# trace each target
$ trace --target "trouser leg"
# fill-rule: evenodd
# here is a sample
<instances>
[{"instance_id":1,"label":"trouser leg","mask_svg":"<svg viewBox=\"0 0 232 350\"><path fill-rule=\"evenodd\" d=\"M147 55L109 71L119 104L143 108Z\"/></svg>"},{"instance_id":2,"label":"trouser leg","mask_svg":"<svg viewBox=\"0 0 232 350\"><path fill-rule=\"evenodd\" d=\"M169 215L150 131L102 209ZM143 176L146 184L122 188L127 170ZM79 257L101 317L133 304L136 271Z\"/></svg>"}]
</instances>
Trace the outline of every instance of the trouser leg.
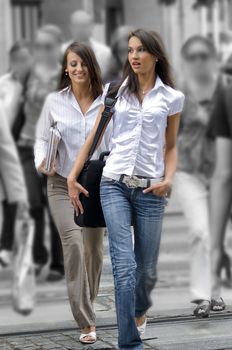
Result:
<instances>
[{"instance_id":1,"label":"trouser leg","mask_svg":"<svg viewBox=\"0 0 232 350\"><path fill-rule=\"evenodd\" d=\"M103 245L104 233L104 228L83 228L83 234L85 253L85 261L90 291L90 297L93 303L98 294L102 270L103 260L104 249Z\"/></svg>"},{"instance_id":2,"label":"trouser leg","mask_svg":"<svg viewBox=\"0 0 232 350\"><path fill-rule=\"evenodd\" d=\"M33 148L29 147L19 147L19 153L24 172L25 179L27 188L30 206L30 213L35 222L35 230L33 252L34 259L35 263L42 265L46 264L48 259L48 253L45 244L44 240L45 232L45 219L44 204L45 206L44 197L44 188L43 177L39 175L35 167L34 162L34 153Z\"/></svg>"},{"instance_id":3,"label":"trouser leg","mask_svg":"<svg viewBox=\"0 0 232 350\"><path fill-rule=\"evenodd\" d=\"M165 205L166 200L162 197L159 197L152 194L144 194L141 189L137 189L132 198L133 212L134 226L135 246L134 248L137 267L136 274L136 304L135 313L136 317L140 317L144 315L150 307L152 305L151 294L157 280L157 264L159 252L163 218Z\"/></svg>"},{"instance_id":4,"label":"trouser leg","mask_svg":"<svg viewBox=\"0 0 232 350\"><path fill-rule=\"evenodd\" d=\"M69 298L72 312L74 317L80 328L84 328L90 326L94 326L96 322L90 292L90 288L85 259L85 251L83 234L83 230L74 223L73 207L68 195L67 180L58 175L48 178L48 196L51 212L59 232L63 248L65 273Z\"/></svg>"},{"instance_id":5,"label":"trouser leg","mask_svg":"<svg viewBox=\"0 0 232 350\"><path fill-rule=\"evenodd\" d=\"M116 182L103 180L101 186L101 201L106 222L108 228L110 252L114 279L116 308L118 327L118 342L120 350L139 350L143 349L142 342L137 329L135 321L135 296L136 274L136 265L134 253L131 228L132 214L132 209L128 195L129 195L129 191L122 185Z\"/></svg>"},{"instance_id":6,"label":"trouser leg","mask_svg":"<svg viewBox=\"0 0 232 350\"><path fill-rule=\"evenodd\" d=\"M0 247L3 251L4 250L12 251L14 242L15 224L17 212L17 204L15 203L9 203L5 200L3 203L3 221L1 239L0 243Z\"/></svg>"},{"instance_id":7,"label":"trouser leg","mask_svg":"<svg viewBox=\"0 0 232 350\"><path fill-rule=\"evenodd\" d=\"M174 186L173 186L180 202L189 227L191 237L190 266L190 289L192 297L192 300L210 300L211 296L210 249L209 207L208 200L208 191L203 183L196 177L183 172L178 172L175 179Z\"/></svg>"}]
</instances>

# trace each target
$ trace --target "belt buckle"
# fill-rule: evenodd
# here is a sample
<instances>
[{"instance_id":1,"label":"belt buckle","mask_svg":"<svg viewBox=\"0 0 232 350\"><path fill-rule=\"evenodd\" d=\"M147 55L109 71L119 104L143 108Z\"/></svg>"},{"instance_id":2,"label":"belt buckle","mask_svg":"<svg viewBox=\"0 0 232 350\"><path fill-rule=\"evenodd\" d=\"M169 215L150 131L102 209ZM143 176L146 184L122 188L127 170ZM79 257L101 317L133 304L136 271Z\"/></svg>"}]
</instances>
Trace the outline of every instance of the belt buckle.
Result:
<instances>
[{"instance_id":1,"label":"belt buckle","mask_svg":"<svg viewBox=\"0 0 232 350\"><path fill-rule=\"evenodd\" d=\"M134 176L135 177L131 177L127 176L129 177L125 177L124 182L128 188L135 188L139 187L140 183L140 179Z\"/></svg>"}]
</instances>

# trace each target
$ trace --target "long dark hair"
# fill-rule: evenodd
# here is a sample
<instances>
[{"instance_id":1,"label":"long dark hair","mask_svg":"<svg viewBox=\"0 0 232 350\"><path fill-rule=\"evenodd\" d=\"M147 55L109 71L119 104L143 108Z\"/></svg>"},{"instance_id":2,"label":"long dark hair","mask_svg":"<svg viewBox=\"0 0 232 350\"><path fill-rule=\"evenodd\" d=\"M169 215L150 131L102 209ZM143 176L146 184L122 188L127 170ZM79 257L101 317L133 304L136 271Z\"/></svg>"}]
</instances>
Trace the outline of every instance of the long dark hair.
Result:
<instances>
[{"instance_id":1,"label":"long dark hair","mask_svg":"<svg viewBox=\"0 0 232 350\"><path fill-rule=\"evenodd\" d=\"M61 90L72 84L69 77L66 73L67 65L67 57L70 52L77 54L83 61L87 67L89 73L92 93L92 97L95 99L102 94L103 90L103 84L101 76L101 71L95 55L92 49L88 46L82 43L74 42L66 49L63 59L61 75L60 80L58 86L58 90Z\"/></svg>"},{"instance_id":2,"label":"long dark hair","mask_svg":"<svg viewBox=\"0 0 232 350\"><path fill-rule=\"evenodd\" d=\"M151 54L155 56L158 60L155 69L155 73L159 76L163 83L171 87L174 87L174 84L171 73L171 67L168 60L164 45L160 36L156 32L152 31L148 31L141 29L137 29L137 30L130 32L128 36L128 41L133 37L137 37L141 42L144 48ZM139 84L137 76L132 69L128 59L127 60L124 66L123 73L123 77L119 84L115 88L117 89L128 76L128 81L126 87L130 93L135 93L138 97L139 91Z\"/></svg>"}]
</instances>

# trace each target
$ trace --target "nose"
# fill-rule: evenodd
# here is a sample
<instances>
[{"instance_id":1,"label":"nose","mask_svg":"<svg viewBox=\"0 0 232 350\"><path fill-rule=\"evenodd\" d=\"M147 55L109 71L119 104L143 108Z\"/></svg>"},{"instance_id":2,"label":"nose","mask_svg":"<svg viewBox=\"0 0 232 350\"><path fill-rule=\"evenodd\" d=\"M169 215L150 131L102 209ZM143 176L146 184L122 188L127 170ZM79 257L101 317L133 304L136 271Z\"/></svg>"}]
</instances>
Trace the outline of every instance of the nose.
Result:
<instances>
[{"instance_id":1,"label":"nose","mask_svg":"<svg viewBox=\"0 0 232 350\"><path fill-rule=\"evenodd\" d=\"M83 67L81 63L78 63L76 67L76 68L78 72L82 72L83 71Z\"/></svg>"},{"instance_id":2,"label":"nose","mask_svg":"<svg viewBox=\"0 0 232 350\"><path fill-rule=\"evenodd\" d=\"M137 59L138 58L138 54L137 50L134 50L132 53L132 59Z\"/></svg>"}]
</instances>

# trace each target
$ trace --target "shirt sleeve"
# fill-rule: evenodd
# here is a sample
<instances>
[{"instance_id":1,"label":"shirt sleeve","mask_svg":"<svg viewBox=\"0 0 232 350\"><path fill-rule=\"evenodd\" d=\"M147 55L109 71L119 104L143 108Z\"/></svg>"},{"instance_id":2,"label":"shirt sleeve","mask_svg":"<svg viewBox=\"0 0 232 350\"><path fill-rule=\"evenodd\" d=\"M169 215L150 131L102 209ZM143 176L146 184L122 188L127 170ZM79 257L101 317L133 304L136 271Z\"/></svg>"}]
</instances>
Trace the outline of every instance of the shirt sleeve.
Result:
<instances>
[{"instance_id":1,"label":"shirt sleeve","mask_svg":"<svg viewBox=\"0 0 232 350\"><path fill-rule=\"evenodd\" d=\"M185 97L183 93L179 91L176 91L176 94L173 99L170 105L169 114L169 116L171 116L181 112L183 109Z\"/></svg>"},{"instance_id":2,"label":"shirt sleeve","mask_svg":"<svg viewBox=\"0 0 232 350\"><path fill-rule=\"evenodd\" d=\"M44 105L37 124L36 129L36 139L34 149L34 159L36 168L38 169L42 162L46 157L48 143L49 137L49 130L53 123L53 120L51 114L51 96L49 95L45 101Z\"/></svg>"},{"instance_id":3,"label":"shirt sleeve","mask_svg":"<svg viewBox=\"0 0 232 350\"><path fill-rule=\"evenodd\" d=\"M211 133L213 137L223 137L230 138L232 137L230 125L228 112L226 107L225 94L225 89L220 89L222 90L218 92L214 108L212 113L211 126Z\"/></svg>"}]
</instances>

